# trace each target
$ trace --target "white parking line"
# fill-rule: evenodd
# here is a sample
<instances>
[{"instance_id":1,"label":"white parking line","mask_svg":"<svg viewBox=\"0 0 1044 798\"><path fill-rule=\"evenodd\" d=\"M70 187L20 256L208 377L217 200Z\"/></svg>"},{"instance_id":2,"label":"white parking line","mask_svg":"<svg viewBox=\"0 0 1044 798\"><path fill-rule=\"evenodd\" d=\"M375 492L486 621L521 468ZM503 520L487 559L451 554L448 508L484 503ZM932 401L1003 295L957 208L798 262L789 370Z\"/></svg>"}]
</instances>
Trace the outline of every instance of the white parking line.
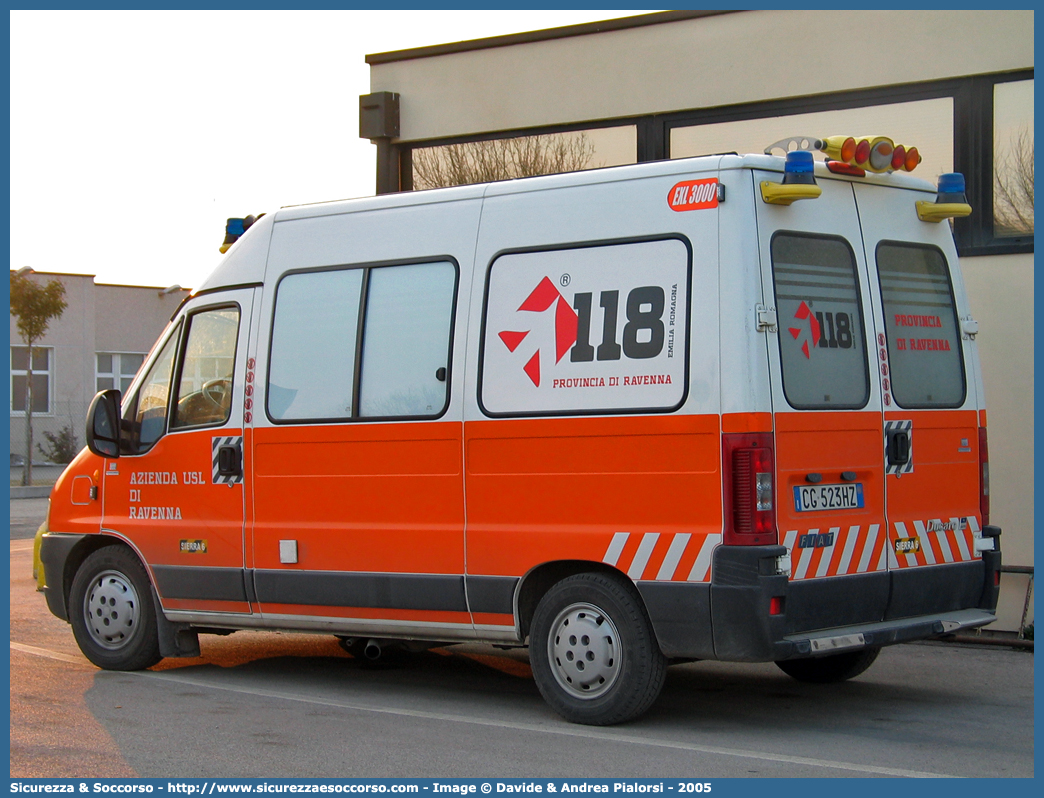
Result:
<instances>
[{"instance_id":1,"label":"white parking line","mask_svg":"<svg viewBox=\"0 0 1044 798\"><path fill-rule=\"evenodd\" d=\"M12 650L16 650L28 654L92 668L95 667L82 656L72 655L32 646L11 641L10 646Z\"/></svg>"},{"instance_id":2,"label":"white parking line","mask_svg":"<svg viewBox=\"0 0 1044 798\"><path fill-rule=\"evenodd\" d=\"M366 706L336 700L256 688L222 685L179 675L175 672L130 671L125 674L191 686L279 700L284 700L361 712L470 724L474 725L660 748L849 771L886 776L913 778L961 778L953 775L811 758L658 739L587 727L551 727L541 724L497 720L461 715L396 708ZM27 653L82 665L87 664L80 658L22 644L11 642L11 648Z\"/></svg>"}]
</instances>

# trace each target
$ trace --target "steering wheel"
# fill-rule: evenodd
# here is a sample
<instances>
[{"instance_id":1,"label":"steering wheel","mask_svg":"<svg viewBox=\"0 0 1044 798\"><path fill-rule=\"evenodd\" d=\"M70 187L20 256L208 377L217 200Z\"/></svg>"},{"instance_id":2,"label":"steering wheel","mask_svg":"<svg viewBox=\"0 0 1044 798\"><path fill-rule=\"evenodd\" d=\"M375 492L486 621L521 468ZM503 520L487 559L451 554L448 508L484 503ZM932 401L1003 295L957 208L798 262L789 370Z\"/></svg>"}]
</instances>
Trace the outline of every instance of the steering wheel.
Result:
<instances>
[{"instance_id":1,"label":"steering wheel","mask_svg":"<svg viewBox=\"0 0 1044 798\"><path fill-rule=\"evenodd\" d=\"M226 378L219 378L205 382L201 389L202 394L210 404L223 411L226 407L226 403L229 397L229 393L231 389L231 381Z\"/></svg>"}]
</instances>

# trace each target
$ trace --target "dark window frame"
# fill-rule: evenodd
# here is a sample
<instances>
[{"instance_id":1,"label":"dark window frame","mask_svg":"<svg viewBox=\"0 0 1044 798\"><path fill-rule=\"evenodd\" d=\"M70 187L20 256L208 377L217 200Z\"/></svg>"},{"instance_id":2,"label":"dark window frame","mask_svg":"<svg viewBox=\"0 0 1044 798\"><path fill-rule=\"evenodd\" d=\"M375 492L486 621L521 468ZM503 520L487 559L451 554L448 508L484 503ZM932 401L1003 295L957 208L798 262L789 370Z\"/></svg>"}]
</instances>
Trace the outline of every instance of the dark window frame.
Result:
<instances>
[{"instance_id":1,"label":"dark window frame","mask_svg":"<svg viewBox=\"0 0 1044 798\"><path fill-rule=\"evenodd\" d=\"M590 129L634 125L637 129L637 163L670 158L670 130L679 127L866 107L952 97L954 113L954 138L953 169L965 175L967 198L973 209L971 217L955 220L953 228L956 245L960 256L1025 253L1034 252L1033 236L999 237L993 233L993 151L994 85L1001 83L1034 79L1034 68L831 93L675 112L614 118L491 132L482 134L396 143L397 157L393 159L398 170L399 191L412 191L412 149L512 137L574 132ZM393 167L379 164L378 171ZM794 131L798 135L811 131Z\"/></svg>"}]
</instances>

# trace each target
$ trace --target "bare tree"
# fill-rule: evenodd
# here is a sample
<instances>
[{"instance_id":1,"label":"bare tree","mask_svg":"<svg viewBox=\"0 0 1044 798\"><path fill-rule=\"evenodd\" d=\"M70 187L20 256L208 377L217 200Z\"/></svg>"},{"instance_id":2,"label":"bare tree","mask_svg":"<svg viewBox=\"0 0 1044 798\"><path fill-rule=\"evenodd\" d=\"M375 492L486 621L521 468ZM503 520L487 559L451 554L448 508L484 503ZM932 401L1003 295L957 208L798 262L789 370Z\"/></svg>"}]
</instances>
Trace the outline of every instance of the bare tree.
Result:
<instances>
[{"instance_id":1,"label":"bare tree","mask_svg":"<svg viewBox=\"0 0 1044 798\"><path fill-rule=\"evenodd\" d=\"M595 149L584 132L507 138L415 149L413 153L414 187L420 189L460 185L581 170L587 168Z\"/></svg>"},{"instance_id":2,"label":"bare tree","mask_svg":"<svg viewBox=\"0 0 1044 798\"><path fill-rule=\"evenodd\" d=\"M1032 130L1027 127L1023 127L1011 136L1009 147L1003 150L995 144L994 181L994 223L996 235L1031 235L1034 228L1034 138Z\"/></svg>"}]
</instances>

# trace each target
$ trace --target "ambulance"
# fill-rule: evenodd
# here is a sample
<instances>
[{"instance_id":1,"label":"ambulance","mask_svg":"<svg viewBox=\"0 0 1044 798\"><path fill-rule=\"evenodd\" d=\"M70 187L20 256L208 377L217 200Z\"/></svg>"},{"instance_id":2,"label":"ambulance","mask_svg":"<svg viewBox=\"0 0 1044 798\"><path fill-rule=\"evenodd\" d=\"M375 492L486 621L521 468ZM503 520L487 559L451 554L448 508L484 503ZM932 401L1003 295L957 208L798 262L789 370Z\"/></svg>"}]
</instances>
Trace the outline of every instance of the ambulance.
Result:
<instances>
[{"instance_id":1,"label":"ambulance","mask_svg":"<svg viewBox=\"0 0 1044 798\"><path fill-rule=\"evenodd\" d=\"M466 642L528 648L535 682L551 707L569 721L600 726L634 719L654 705L670 663L698 660L773 662L798 681L833 682L860 675L886 646L978 628L995 620L1000 568L999 528L990 525L986 416L974 321L963 285L949 220L970 213L959 173L929 183L910 174L920 155L887 137L786 139L761 155L725 154L295 207L229 223L225 258L179 308L128 390L99 392L87 416L87 445L54 486L40 552L47 607L68 622L85 657L103 669L146 669L165 657L199 656L199 634L277 630L334 635L356 656Z\"/></svg>"}]
</instances>

